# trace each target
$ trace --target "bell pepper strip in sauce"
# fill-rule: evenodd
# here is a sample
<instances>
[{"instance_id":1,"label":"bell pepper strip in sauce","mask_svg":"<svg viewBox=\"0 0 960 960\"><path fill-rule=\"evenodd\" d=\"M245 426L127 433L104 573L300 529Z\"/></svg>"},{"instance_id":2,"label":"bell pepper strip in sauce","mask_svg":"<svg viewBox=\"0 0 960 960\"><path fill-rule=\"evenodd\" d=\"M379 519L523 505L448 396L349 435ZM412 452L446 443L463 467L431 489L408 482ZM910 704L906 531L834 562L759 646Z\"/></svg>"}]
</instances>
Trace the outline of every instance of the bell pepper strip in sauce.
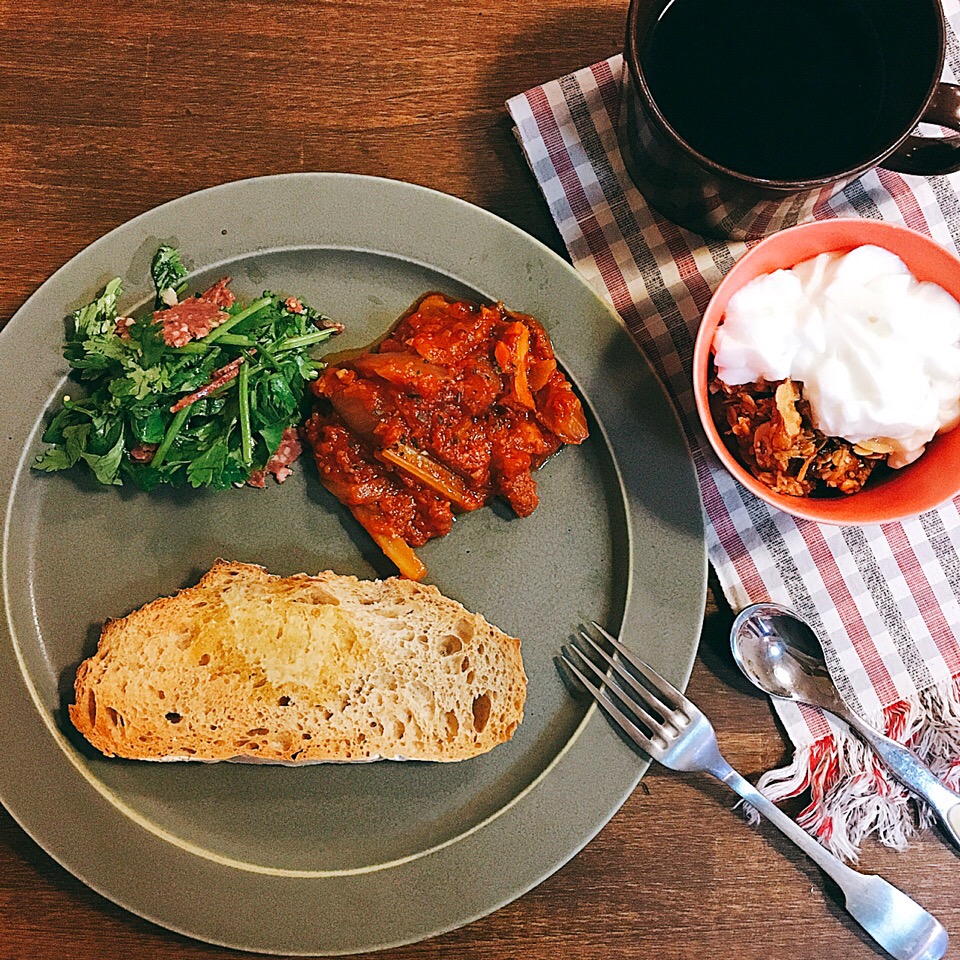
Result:
<instances>
[{"instance_id":1,"label":"bell pepper strip in sauce","mask_svg":"<svg viewBox=\"0 0 960 960\"><path fill-rule=\"evenodd\" d=\"M303 428L325 487L340 500L405 576L419 581L427 572L414 549L450 531L456 514L481 507L502 496L520 517L530 515L539 502L533 473L564 444L580 444L589 435L582 406L557 364L546 331L534 318L507 310L503 305L474 305L431 292L416 302L384 339L372 349L332 363L310 387L317 399L316 409Z\"/></svg>"}]
</instances>

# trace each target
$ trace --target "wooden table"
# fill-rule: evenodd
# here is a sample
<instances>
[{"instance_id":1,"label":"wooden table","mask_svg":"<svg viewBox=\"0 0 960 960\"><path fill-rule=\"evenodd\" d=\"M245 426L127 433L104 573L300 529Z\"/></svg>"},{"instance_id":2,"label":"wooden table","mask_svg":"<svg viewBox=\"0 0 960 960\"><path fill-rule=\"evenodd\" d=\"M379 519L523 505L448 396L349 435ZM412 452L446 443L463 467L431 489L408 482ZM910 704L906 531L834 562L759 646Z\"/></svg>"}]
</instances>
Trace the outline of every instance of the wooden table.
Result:
<instances>
[{"instance_id":1,"label":"wooden table","mask_svg":"<svg viewBox=\"0 0 960 960\"><path fill-rule=\"evenodd\" d=\"M591 5L552 0L526 5L510 0L358 0L167 3L157 0L72 5L41 0L0 2L0 320L6 321L51 272L109 229L166 200L225 181L262 174L316 170L345 171L404 179L457 195L504 216L562 253L563 246L512 135L504 99L621 49L626 0L596 0ZM770 828L750 828L731 808L730 796L712 782L653 769L603 832L575 859L523 898L459 931L384 954L392 960L451 958L717 958L867 958L880 955L846 916L815 870ZM0 811L0 958L207 958L245 956L168 933L107 902L58 867ZM730 612L711 603L690 694L714 720L729 761L751 778L785 758L785 745L766 701L751 695L725 651ZM938 836L929 833L903 855L868 846L861 865L891 879L930 908L960 941L960 863Z\"/></svg>"}]
</instances>

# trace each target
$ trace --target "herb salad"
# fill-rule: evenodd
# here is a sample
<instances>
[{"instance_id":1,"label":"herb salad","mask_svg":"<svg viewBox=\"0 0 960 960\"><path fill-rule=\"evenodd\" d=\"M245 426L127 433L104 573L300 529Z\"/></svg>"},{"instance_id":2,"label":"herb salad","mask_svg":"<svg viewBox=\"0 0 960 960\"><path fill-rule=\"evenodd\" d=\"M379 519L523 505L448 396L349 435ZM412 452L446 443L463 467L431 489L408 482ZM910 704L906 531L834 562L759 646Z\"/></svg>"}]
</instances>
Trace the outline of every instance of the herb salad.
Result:
<instances>
[{"instance_id":1,"label":"herb salad","mask_svg":"<svg viewBox=\"0 0 960 960\"><path fill-rule=\"evenodd\" d=\"M157 250L150 267L156 293L155 310L135 319L118 314L121 279L111 280L97 299L70 315L63 357L89 389L83 398L64 397L63 406L42 435L49 448L36 459L35 469L56 472L84 462L100 483L120 485L128 479L147 491L163 484L221 489L246 483L261 487L268 472L282 481L300 450L296 429L307 411L306 383L315 379L324 365L307 351L343 329L295 297L283 297L268 291L248 306L237 304L226 277L205 292L184 299L187 273L177 249L164 245Z\"/></svg>"}]
</instances>

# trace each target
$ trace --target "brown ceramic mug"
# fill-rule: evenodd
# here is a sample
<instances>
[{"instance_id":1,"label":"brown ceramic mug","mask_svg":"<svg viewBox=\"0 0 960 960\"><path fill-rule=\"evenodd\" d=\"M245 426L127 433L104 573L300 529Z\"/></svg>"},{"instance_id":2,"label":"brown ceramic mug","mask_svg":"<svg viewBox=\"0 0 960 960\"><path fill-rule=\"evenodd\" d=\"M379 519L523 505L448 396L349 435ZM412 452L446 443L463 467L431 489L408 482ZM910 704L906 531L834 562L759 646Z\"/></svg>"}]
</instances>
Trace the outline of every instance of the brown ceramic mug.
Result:
<instances>
[{"instance_id":1,"label":"brown ceramic mug","mask_svg":"<svg viewBox=\"0 0 960 960\"><path fill-rule=\"evenodd\" d=\"M811 217L816 206L876 166L905 174L936 175L960 171L960 135L922 137L912 134L918 123L936 124L960 133L960 86L942 82L946 32L939 0L631 0L626 34L624 90L625 121L620 144L629 173L650 204L679 225L707 235L739 239L756 238Z\"/></svg>"}]
</instances>

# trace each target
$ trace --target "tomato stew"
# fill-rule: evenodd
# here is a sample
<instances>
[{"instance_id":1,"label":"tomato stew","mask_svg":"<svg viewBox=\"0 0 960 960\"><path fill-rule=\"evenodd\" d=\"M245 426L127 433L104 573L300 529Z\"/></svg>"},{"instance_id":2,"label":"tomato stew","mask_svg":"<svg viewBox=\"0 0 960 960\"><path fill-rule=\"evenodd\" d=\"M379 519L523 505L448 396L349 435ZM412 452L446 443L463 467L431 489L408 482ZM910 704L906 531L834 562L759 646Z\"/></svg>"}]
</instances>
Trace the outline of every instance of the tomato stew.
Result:
<instances>
[{"instance_id":1,"label":"tomato stew","mask_svg":"<svg viewBox=\"0 0 960 960\"><path fill-rule=\"evenodd\" d=\"M421 579L427 571L412 549L450 531L455 513L477 509L500 495L520 517L529 515L539 503L533 473L565 443L580 444L588 434L582 406L557 365L547 333L536 319L503 308L454 301L435 292L422 297L375 348L331 364L312 386L318 406L304 427L324 485L346 506L407 578Z\"/></svg>"}]
</instances>

